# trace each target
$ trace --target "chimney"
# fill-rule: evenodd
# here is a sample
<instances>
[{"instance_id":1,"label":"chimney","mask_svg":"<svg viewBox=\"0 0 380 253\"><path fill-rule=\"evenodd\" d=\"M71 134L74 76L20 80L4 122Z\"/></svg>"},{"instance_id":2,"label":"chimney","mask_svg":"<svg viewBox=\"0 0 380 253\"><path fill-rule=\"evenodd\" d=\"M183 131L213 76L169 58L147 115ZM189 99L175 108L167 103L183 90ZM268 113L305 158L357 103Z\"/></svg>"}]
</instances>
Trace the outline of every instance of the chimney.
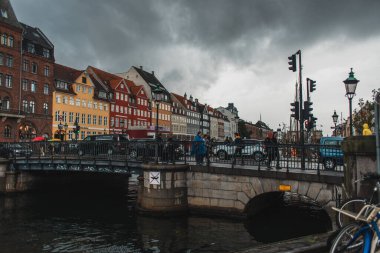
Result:
<instances>
[{"instance_id":1,"label":"chimney","mask_svg":"<svg viewBox=\"0 0 380 253\"><path fill-rule=\"evenodd\" d=\"M152 73L153 77L155 74L153 70Z\"/></svg>"},{"instance_id":2,"label":"chimney","mask_svg":"<svg viewBox=\"0 0 380 253\"><path fill-rule=\"evenodd\" d=\"M140 69L143 70L143 66L140 66Z\"/></svg>"},{"instance_id":3,"label":"chimney","mask_svg":"<svg viewBox=\"0 0 380 253\"><path fill-rule=\"evenodd\" d=\"M189 97L191 102L193 102L193 98L191 94L190 97Z\"/></svg>"}]
</instances>

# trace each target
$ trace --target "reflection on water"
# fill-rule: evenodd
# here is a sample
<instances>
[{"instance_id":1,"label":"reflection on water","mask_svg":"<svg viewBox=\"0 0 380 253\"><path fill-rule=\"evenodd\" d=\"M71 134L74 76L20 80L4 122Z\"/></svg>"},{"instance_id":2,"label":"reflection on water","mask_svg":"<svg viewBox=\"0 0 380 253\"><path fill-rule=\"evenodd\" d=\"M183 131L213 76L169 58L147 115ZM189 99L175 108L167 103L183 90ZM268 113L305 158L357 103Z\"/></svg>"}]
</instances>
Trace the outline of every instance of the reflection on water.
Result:
<instances>
[{"instance_id":1,"label":"reflection on water","mask_svg":"<svg viewBox=\"0 0 380 253\"><path fill-rule=\"evenodd\" d=\"M2 253L29 252L137 252L226 252L252 246L256 244L244 227L243 222L201 217L183 217L161 218L144 217L136 215L125 197L92 190L91 193L79 194L68 191L49 193L26 193L7 196L0 195L0 248Z\"/></svg>"}]
</instances>

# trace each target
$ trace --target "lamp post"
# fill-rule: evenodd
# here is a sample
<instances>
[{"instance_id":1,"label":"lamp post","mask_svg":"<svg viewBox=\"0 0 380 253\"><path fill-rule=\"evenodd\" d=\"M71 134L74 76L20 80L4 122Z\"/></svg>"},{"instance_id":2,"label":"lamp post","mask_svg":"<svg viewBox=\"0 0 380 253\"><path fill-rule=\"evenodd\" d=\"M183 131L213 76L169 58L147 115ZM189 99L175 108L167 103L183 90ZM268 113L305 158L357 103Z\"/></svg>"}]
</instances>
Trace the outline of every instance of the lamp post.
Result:
<instances>
[{"instance_id":1,"label":"lamp post","mask_svg":"<svg viewBox=\"0 0 380 253\"><path fill-rule=\"evenodd\" d=\"M154 90L152 90L153 94L153 98L156 105L156 121L155 132L155 136L156 140L158 138L159 128L158 122L159 116L159 108L160 102L162 102L163 91L164 91L158 84Z\"/></svg>"},{"instance_id":2,"label":"lamp post","mask_svg":"<svg viewBox=\"0 0 380 253\"><path fill-rule=\"evenodd\" d=\"M351 70L347 79L343 81L345 85L346 92L346 96L347 96L349 101L349 105L350 127L350 136L353 136L353 132L352 113L352 99L355 95L356 88L359 81L354 77L354 73L351 67Z\"/></svg>"},{"instance_id":3,"label":"lamp post","mask_svg":"<svg viewBox=\"0 0 380 253\"><path fill-rule=\"evenodd\" d=\"M67 122L65 122L64 127L65 131L65 135L64 140L66 141L67 132L68 128L68 126Z\"/></svg>"},{"instance_id":4,"label":"lamp post","mask_svg":"<svg viewBox=\"0 0 380 253\"><path fill-rule=\"evenodd\" d=\"M59 132L60 140L62 140L62 132L63 126L60 120L60 123L58 125Z\"/></svg>"},{"instance_id":5,"label":"lamp post","mask_svg":"<svg viewBox=\"0 0 380 253\"><path fill-rule=\"evenodd\" d=\"M333 113L332 117L334 124L334 135L337 136L336 130L337 132L336 126L338 119L339 116L337 114L335 109L334 111L334 115Z\"/></svg>"}]
</instances>

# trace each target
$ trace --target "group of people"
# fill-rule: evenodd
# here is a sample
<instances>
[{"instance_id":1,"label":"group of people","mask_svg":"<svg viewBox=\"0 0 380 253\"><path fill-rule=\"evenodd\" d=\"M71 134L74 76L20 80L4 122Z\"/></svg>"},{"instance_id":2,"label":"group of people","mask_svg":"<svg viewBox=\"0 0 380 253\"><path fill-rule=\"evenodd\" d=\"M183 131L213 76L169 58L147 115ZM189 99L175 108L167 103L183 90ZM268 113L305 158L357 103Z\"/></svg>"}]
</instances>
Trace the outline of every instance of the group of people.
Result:
<instances>
[{"instance_id":1,"label":"group of people","mask_svg":"<svg viewBox=\"0 0 380 253\"><path fill-rule=\"evenodd\" d=\"M199 130L197 134L194 138L194 139L191 150L191 155L195 155L197 165L202 165L203 163L204 157L205 157L209 154L211 146L211 140L209 135L205 134L202 137L202 132L200 131Z\"/></svg>"}]
</instances>

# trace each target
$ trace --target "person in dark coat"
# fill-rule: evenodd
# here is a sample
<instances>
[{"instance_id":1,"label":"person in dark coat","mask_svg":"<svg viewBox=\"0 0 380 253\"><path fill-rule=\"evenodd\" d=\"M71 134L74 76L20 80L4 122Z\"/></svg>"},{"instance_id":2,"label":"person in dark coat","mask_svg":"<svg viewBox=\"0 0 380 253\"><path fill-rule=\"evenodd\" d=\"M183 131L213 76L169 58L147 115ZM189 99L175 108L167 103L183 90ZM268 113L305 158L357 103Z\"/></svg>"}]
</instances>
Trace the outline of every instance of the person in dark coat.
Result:
<instances>
[{"instance_id":1,"label":"person in dark coat","mask_svg":"<svg viewBox=\"0 0 380 253\"><path fill-rule=\"evenodd\" d=\"M237 163L236 162L236 157L238 156L242 157L242 151L244 147L244 142L239 133L235 133L234 135L235 139L233 143L236 147L235 148L233 164Z\"/></svg>"},{"instance_id":2,"label":"person in dark coat","mask_svg":"<svg viewBox=\"0 0 380 253\"><path fill-rule=\"evenodd\" d=\"M205 140L203 139L201 135L201 131L198 131L198 132L194 139L192 146L191 154L194 155L195 155L197 165L202 165L204 156L205 156L206 152Z\"/></svg>"},{"instance_id":3,"label":"person in dark coat","mask_svg":"<svg viewBox=\"0 0 380 253\"><path fill-rule=\"evenodd\" d=\"M277 140L273 132L268 132L267 136L264 141L265 151L267 155L267 168L269 169L273 168L271 166L271 162L276 159L276 158L278 151L278 145Z\"/></svg>"}]
</instances>

